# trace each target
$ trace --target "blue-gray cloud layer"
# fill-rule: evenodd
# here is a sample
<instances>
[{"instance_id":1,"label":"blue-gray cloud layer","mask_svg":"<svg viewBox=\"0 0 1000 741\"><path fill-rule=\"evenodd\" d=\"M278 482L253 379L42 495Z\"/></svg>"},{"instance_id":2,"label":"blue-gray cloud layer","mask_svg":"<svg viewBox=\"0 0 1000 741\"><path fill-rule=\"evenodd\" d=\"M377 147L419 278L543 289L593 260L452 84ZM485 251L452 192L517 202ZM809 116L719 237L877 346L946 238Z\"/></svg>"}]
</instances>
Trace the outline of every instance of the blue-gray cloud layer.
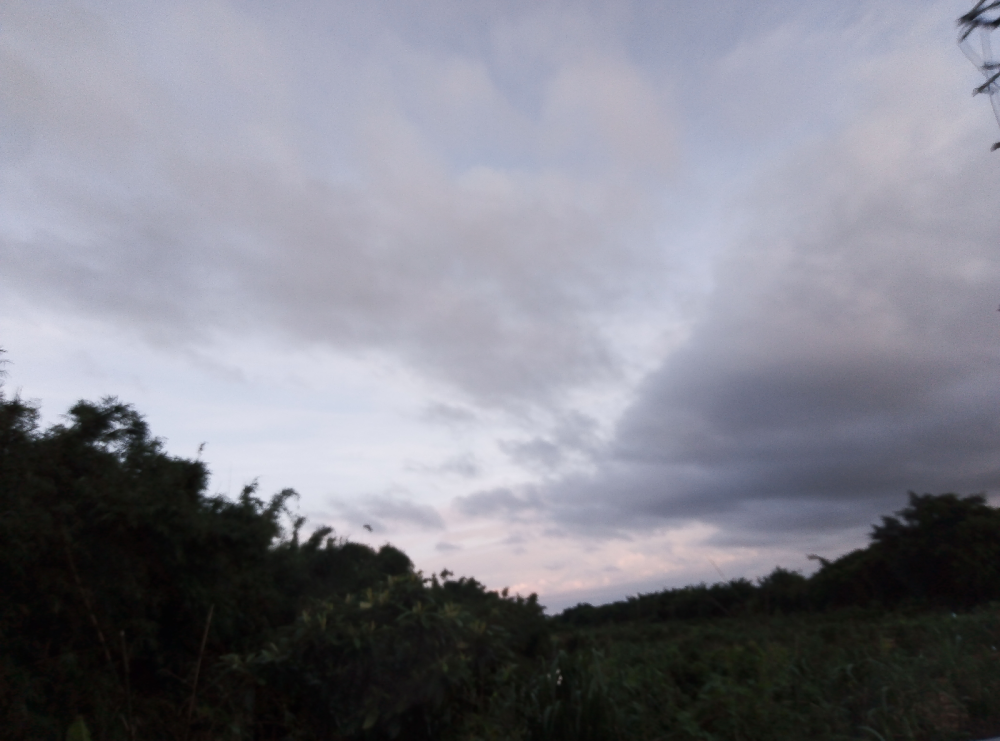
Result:
<instances>
[{"instance_id":1,"label":"blue-gray cloud layer","mask_svg":"<svg viewBox=\"0 0 1000 741\"><path fill-rule=\"evenodd\" d=\"M497 446L537 478L530 487L496 486L458 500L456 509L469 516L543 518L568 531L622 533L695 518L716 523L730 542L855 525L897 504L904 491L999 489L998 448L998 178L988 109L967 98L976 76L954 48L952 21L966 3L856 2L829 9L788 2L747 3L429 3L396 13L397 3L294 3L272 11L223 2L104 6L71 2L40 6L18 0L0 7L0 304L90 316L163 343L189 344L252 333L349 352L375 351L464 394L469 405L549 405L597 379L613 382L624 361L619 332L633 316L653 328L666 306L683 317L687 341L664 352L606 445L587 417L553 404L554 429ZM445 525L436 509L390 496L350 514L436 530ZM703 253L663 222L700 198L694 209L716 240ZM712 288L680 291L672 268L699 263ZM466 407L438 404L427 415L457 428L477 418ZM560 465L590 457L592 473L559 479ZM474 458L454 458L448 473L472 478L480 472Z\"/></svg>"},{"instance_id":2,"label":"blue-gray cloud layer","mask_svg":"<svg viewBox=\"0 0 1000 741\"><path fill-rule=\"evenodd\" d=\"M878 514L898 508L907 490L975 492L1000 490L1000 315L996 312L1000 293L1000 172L987 151L982 129L955 124L958 111L939 111L930 94L952 100L947 87L916 82L872 100L870 110L840 132L798 149L762 183L749 202L751 227L717 267L712 298L686 344L645 380L594 475L574 477L552 486L539 510L568 526L591 531L618 532L695 519L720 525L722 542L772 542L806 532L860 526ZM519 513L529 500L517 499Z\"/></svg>"}]
</instances>

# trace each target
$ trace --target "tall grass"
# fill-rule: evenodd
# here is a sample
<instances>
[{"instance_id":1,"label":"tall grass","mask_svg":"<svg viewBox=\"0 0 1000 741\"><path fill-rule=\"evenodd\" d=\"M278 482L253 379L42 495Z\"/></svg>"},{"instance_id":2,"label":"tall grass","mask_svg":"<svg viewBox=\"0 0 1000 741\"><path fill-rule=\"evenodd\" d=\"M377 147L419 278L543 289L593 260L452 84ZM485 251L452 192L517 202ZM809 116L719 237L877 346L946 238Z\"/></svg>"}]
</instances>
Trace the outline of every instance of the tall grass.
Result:
<instances>
[{"instance_id":1,"label":"tall grass","mask_svg":"<svg viewBox=\"0 0 1000 741\"><path fill-rule=\"evenodd\" d=\"M979 738L1000 733L1000 611L996 606L969 614L901 615L848 614L747 619L720 619L699 623L640 624L564 634L562 642L595 657L590 669L601 677L604 705L615 709L615 732L628 739L716 739L730 741L811 739L820 740L862 739L932 741Z\"/></svg>"}]
</instances>

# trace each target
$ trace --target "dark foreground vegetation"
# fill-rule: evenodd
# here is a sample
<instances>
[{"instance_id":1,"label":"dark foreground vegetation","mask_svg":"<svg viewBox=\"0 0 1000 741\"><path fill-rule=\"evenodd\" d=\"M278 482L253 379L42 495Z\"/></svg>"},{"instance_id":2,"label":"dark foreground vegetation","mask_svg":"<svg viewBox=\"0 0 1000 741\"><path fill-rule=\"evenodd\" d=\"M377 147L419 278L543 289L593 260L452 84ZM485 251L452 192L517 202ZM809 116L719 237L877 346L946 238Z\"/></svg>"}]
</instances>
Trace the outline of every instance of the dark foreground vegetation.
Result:
<instances>
[{"instance_id":1,"label":"dark foreground vegetation","mask_svg":"<svg viewBox=\"0 0 1000 741\"><path fill-rule=\"evenodd\" d=\"M135 410L112 399L75 405L64 424L41 431L34 406L0 395L0 738L16 740L299 739L969 739L1000 733L1000 516L982 497L912 496L908 508L874 528L871 546L823 565L811 579L780 569L755 584L746 580L660 592L601 607L582 605L547 619L535 599L488 591L473 579L420 575L404 553L388 545L376 550L335 537L328 528L300 538L304 522L288 513L291 490L263 499L251 485L235 500L206 494L207 471L201 462L167 456Z\"/></svg>"}]
</instances>

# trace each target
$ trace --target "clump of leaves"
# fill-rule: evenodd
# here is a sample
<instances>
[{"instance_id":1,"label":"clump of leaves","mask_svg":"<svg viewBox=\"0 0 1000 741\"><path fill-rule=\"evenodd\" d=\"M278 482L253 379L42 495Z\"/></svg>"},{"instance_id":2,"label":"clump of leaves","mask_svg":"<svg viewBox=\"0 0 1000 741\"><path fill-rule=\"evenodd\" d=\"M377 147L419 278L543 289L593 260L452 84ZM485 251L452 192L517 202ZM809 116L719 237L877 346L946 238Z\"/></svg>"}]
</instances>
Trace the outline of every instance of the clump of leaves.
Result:
<instances>
[{"instance_id":1,"label":"clump of leaves","mask_svg":"<svg viewBox=\"0 0 1000 741\"><path fill-rule=\"evenodd\" d=\"M518 658L509 645L509 636L502 624L476 617L467 606L447 600L445 590L432 588L417 574L389 578L379 586L343 598L323 600L306 609L292 625L282 629L266 648L244 656L226 657L232 678L239 678L255 691L257 722L261 727L282 727L289 716L298 719L295 730L304 737L440 739L457 730L467 712L482 712L502 679L514 670Z\"/></svg>"}]
</instances>

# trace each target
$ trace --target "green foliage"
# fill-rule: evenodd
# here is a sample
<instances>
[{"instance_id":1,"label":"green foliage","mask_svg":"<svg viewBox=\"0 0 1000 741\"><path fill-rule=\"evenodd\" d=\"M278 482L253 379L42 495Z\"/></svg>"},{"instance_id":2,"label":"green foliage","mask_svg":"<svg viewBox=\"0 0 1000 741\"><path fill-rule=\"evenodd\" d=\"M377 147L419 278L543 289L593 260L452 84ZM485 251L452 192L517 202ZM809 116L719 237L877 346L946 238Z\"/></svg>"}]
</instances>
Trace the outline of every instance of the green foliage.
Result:
<instances>
[{"instance_id":1,"label":"green foliage","mask_svg":"<svg viewBox=\"0 0 1000 741\"><path fill-rule=\"evenodd\" d=\"M525 736L533 741L603 741L623 737L617 710L602 667L602 657L599 653L580 651L568 654L560 650L550 662L521 685L517 694L518 704L524 720Z\"/></svg>"},{"instance_id":2,"label":"green foliage","mask_svg":"<svg viewBox=\"0 0 1000 741\"><path fill-rule=\"evenodd\" d=\"M66 741L91 741L89 730L83 717L78 715L70 725L67 730Z\"/></svg>"},{"instance_id":3,"label":"green foliage","mask_svg":"<svg viewBox=\"0 0 1000 741\"><path fill-rule=\"evenodd\" d=\"M545 623L536 599L509 598L488 592L474 580L422 580L404 553L387 544L378 550L332 537L327 527L300 541L303 520L289 516L290 489L263 500L251 484L234 500L205 494L207 471L201 462L169 457L134 409L113 399L74 405L66 423L41 431L34 406L0 396L0 581L5 587L0 606L0 717L5 738L57 739L89 729L95 738L166 738L270 735L285 738L323 727L345 738L397 731L407 738L421 738L487 691L491 677L515 657L531 655L544 645ZM369 726L344 713L359 696ZM349 690L323 689L320 683L349 676ZM246 689L253 688L258 701L248 711Z\"/></svg>"},{"instance_id":4,"label":"green foliage","mask_svg":"<svg viewBox=\"0 0 1000 741\"><path fill-rule=\"evenodd\" d=\"M816 601L822 604L846 605L869 604L895 605L906 602L957 608L966 608L1000 598L1000 511L987 505L983 496L960 497L954 494L920 496L911 492L909 505L898 513L898 517L882 517L882 524L873 528L871 545L823 566L813 580Z\"/></svg>"},{"instance_id":5,"label":"green foliage","mask_svg":"<svg viewBox=\"0 0 1000 741\"><path fill-rule=\"evenodd\" d=\"M566 610L555 619L559 625L580 627L629 622L786 614L855 607L879 609L912 606L927 608L968 609L1000 598L1000 509L990 507L983 496L921 495L910 493L908 506L872 529L871 544L833 561L821 560L821 569L810 578L779 567L755 583L742 579L710 585L703 584L636 596L598 608L584 603Z\"/></svg>"},{"instance_id":6,"label":"green foliage","mask_svg":"<svg viewBox=\"0 0 1000 741\"><path fill-rule=\"evenodd\" d=\"M256 689L256 716L261 725L280 727L289 716L302 719L296 730L304 738L379 738L438 739L457 728L465 712L481 710L496 688L498 678L512 671L517 661L504 627L488 619L478 619L466 605L447 600L447 589L428 589L421 577L409 573L389 580L356 596L322 601L305 610L292 625L282 630L266 648L244 657L227 657L231 672Z\"/></svg>"},{"instance_id":7,"label":"green foliage","mask_svg":"<svg viewBox=\"0 0 1000 741\"><path fill-rule=\"evenodd\" d=\"M782 741L801 739L840 741L869 738L939 741L994 736L1000 732L1000 617L995 606L962 616L943 613L910 616L842 613L821 615L629 624L565 633L560 638L586 656L597 657L605 702L618 709L618 734L628 739Z\"/></svg>"}]
</instances>

